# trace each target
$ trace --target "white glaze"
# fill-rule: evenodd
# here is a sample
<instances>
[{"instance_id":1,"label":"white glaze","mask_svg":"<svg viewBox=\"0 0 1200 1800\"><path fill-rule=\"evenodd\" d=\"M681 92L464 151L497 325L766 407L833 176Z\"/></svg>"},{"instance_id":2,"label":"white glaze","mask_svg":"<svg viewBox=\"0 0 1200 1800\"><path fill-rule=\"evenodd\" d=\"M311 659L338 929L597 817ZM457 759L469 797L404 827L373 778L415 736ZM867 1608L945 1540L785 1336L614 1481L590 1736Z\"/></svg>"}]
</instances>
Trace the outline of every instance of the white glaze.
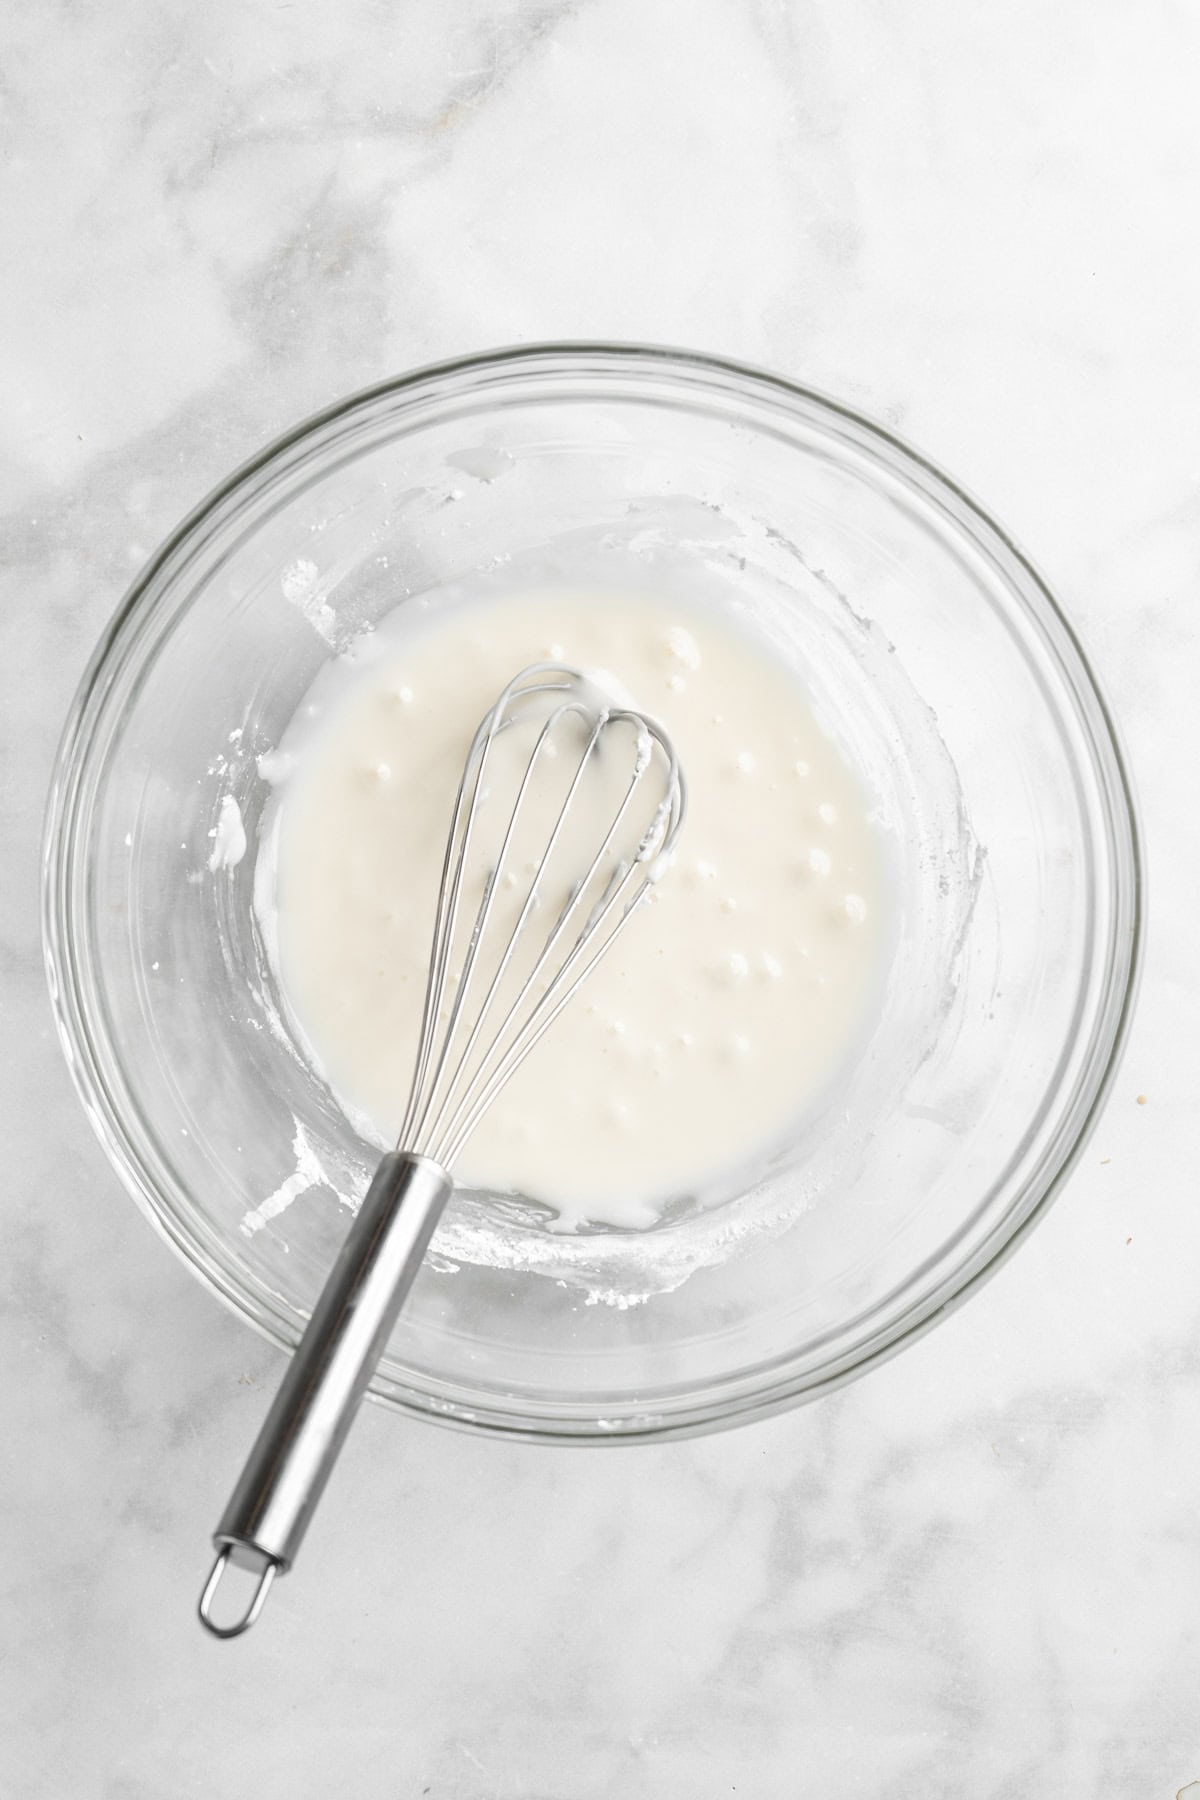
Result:
<instances>
[{"instance_id":1,"label":"white glaze","mask_svg":"<svg viewBox=\"0 0 1200 1800\"><path fill-rule=\"evenodd\" d=\"M395 1136L408 1092L445 833L468 742L479 719L518 667L548 657L607 672L668 728L689 778L689 818L675 859L628 933L520 1070L470 1142L455 1171L465 1183L524 1193L554 1206L563 1230L584 1220L633 1227L654 1222L666 1200L697 1190L783 1134L860 1040L878 967L885 888L868 795L812 714L794 677L777 667L753 638L705 609L633 594L524 593L433 612L414 628L401 612L327 668L309 693L269 770L283 778L270 823L274 877L256 897L287 1003L312 1056L352 1118L382 1143Z\"/></svg>"},{"instance_id":2,"label":"white glaze","mask_svg":"<svg viewBox=\"0 0 1200 1800\"><path fill-rule=\"evenodd\" d=\"M209 871L234 869L246 853L247 840L239 804L234 796L226 793L220 801L217 823L208 834L213 843L208 862Z\"/></svg>"}]
</instances>

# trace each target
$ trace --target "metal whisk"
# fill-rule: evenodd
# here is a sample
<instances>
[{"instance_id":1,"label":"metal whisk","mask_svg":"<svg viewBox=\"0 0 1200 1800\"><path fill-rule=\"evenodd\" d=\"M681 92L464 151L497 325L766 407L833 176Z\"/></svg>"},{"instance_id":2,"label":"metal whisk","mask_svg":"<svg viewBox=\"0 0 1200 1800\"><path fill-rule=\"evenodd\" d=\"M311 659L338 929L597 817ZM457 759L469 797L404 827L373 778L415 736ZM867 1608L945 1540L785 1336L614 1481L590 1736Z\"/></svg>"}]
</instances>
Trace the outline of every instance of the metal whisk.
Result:
<instances>
[{"instance_id":1,"label":"metal whisk","mask_svg":"<svg viewBox=\"0 0 1200 1800\"><path fill-rule=\"evenodd\" d=\"M289 1568L451 1192L450 1168L497 1095L617 938L665 866L685 811L685 785L673 748L657 723L610 700L584 672L553 663L527 667L506 687L473 736L458 792L442 870L415 1073L396 1149L383 1156L213 1538L217 1554L199 1603L200 1620L216 1637L235 1637L257 1620L274 1577ZM211 1608L229 1563L258 1575L249 1603L235 1622L217 1624Z\"/></svg>"}]
</instances>

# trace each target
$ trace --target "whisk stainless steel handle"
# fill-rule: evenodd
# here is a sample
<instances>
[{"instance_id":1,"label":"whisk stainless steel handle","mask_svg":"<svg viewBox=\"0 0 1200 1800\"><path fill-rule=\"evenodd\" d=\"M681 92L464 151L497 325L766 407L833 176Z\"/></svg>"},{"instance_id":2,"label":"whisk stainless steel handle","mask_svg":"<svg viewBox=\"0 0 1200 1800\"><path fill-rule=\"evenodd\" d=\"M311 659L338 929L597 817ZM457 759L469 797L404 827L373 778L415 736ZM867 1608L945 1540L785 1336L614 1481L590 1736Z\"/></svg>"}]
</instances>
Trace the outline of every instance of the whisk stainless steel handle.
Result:
<instances>
[{"instance_id":1,"label":"whisk stainless steel handle","mask_svg":"<svg viewBox=\"0 0 1200 1800\"><path fill-rule=\"evenodd\" d=\"M238 1636L258 1618L273 1578L291 1565L453 1187L450 1175L431 1159L393 1151L381 1161L214 1535L217 1556L200 1601L200 1619L218 1637ZM258 1581L245 1611L230 1625L217 1624L210 1610L227 1564L258 1572Z\"/></svg>"},{"instance_id":2,"label":"whisk stainless steel handle","mask_svg":"<svg viewBox=\"0 0 1200 1800\"><path fill-rule=\"evenodd\" d=\"M505 689L475 734L460 783L443 865L415 1073L397 1149L381 1162L213 1538L217 1554L199 1603L199 1618L215 1636L236 1637L258 1618L273 1580L290 1566L453 1188L449 1169L494 1099L620 934L664 868L686 809L683 780L673 749L657 723L608 700L580 670L541 663L521 672ZM257 1575L248 1606L228 1624L218 1623L212 1607L230 1564ZM575 863L566 821L602 807L605 829ZM492 752L500 738L523 727L533 736L530 754L499 770ZM521 833L540 783L548 826L533 857ZM560 756L560 737L579 757ZM549 778L552 802L546 814L544 785Z\"/></svg>"}]
</instances>

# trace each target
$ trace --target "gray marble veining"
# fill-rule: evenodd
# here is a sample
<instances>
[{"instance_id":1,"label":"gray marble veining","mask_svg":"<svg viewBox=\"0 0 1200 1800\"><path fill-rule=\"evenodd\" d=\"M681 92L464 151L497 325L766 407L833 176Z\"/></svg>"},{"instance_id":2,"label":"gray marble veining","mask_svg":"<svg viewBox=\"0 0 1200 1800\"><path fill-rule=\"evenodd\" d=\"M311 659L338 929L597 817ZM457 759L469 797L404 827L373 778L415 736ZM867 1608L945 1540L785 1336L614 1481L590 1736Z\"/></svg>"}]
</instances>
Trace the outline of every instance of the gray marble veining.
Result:
<instances>
[{"instance_id":1,"label":"gray marble veining","mask_svg":"<svg viewBox=\"0 0 1200 1800\"><path fill-rule=\"evenodd\" d=\"M182 1800L186 1796L474 1800L660 1800L1099 1796L1167 1800L1200 1778L1200 1306L1195 1114L1197 1063L1196 602L1200 565L1200 141L1193 104L1200 15L1185 6L800 5L763 0L317 6L219 0L196 7L12 8L0 28L5 99L0 187L0 579L3 583L0 1113L6 1150L0 1275L0 1792L17 1800ZM768 363L885 419L982 495L1042 565L1075 618L1120 714L1140 781L1152 854L1154 925L1139 1023L1106 1117L1056 1209L998 1279L937 1332L864 1382L804 1412L705 1442L585 1454L499 1446L366 1414L295 1580L282 1584L265 1627L236 1647L207 1642L191 1616L213 1515L278 1375L278 1358L191 1281L120 1192L68 1087L44 996L37 935L38 833L55 738L91 645L137 565L214 480L299 416L398 367L503 341L583 335L669 340Z\"/></svg>"}]
</instances>

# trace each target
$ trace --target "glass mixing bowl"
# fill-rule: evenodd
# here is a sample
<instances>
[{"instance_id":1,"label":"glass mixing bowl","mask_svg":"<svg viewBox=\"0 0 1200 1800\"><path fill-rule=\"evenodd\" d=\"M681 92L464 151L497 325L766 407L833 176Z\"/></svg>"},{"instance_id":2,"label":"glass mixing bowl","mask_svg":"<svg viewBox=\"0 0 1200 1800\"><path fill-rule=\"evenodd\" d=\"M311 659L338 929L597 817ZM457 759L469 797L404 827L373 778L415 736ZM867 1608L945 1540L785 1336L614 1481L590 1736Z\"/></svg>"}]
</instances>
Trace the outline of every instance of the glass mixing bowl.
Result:
<instances>
[{"instance_id":1,"label":"glass mixing bowl","mask_svg":"<svg viewBox=\"0 0 1200 1800\"><path fill-rule=\"evenodd\" d=\"M66 727L49 802L43 918L49 976L63 1047L90 1118L124 1184L196 1274L271 1340L296 1344L372 1162L292 1039L263 955L251 899L266 784L259 769L322 663L391 608L445 588L568 578L708 591L769 638L873 789L892 867L895 930L878 1006L860 1053L740 1191L700 1205L682 1195L653 1232L554 1234L544 1211L496 1195L457 1196L373 1383L375 1395L421 1415L545 1440L654 1438L732 1423L827 1391L909 1341L993 1270L1059 1189L1103 1101L1128 1020L1139 960L1141 878L1134 799L1109 715L1072 631L1025 557L960 489L885 432L808 390L716 359L649 348L560 345L475 357L390 381L305 423L233 476L183 522L136 582L91 661ZM217 825L226 799L237 800L249 848L225 868Z\"/></svg>"}]
</instances>

